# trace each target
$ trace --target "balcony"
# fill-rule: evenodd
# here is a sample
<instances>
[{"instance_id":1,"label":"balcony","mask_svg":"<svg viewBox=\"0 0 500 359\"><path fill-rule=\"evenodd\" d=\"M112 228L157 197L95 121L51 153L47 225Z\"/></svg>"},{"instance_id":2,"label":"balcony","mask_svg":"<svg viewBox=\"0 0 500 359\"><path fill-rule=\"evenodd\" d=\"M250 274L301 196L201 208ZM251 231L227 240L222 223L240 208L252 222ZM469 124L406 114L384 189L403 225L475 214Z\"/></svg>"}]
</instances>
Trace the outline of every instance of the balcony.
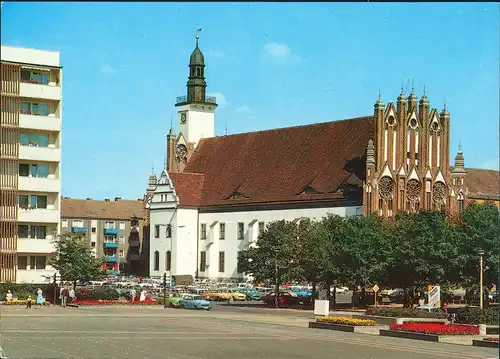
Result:
<instances>
[{"instance_id":1,"label":"balcony","mask_svg":"<svg viewBox=\"0 0 500 359\"><path fill-rule=\"evenodd\" d=\"M117 242L104 242L104 248L117 248L119 247L119 243Z\"/></svg>"},{"instance_id":2,"label":"balcony","mask_svg":"<svg viewBox=\"0 0 500 359\"><path fill-rule=\"evenodd\" d=\"M72 232L79 232L86 233L88 232L88 228L86 227L72 227Z\"/></svg>"},{"instance_id":3,"label":"balcony","mask_svg":"<svg viewBox=\"0 0 500 359\"><path fill-rule=\"evenodd\" d=\"M113 275L115 276L120 274L120 272L118 271L111 270L107 270L105 271L106 275Z\"/></svg>"},{"instance_id":4,"label":"balcony","mask_svg":"<svg viewBox=\"0 0 500 359\"><path fill-rule=\"evenodd\" d=\"M55 162L61 162L61 151L60 149L48 147L30 146L21 145L19 148L19 159L24 160L38 161Z\"/></svg>"},{"instance_id":5,"label":"balcony","mask_svg":"<svg viewBox=\"0 0 500 359\"><path fill-rule=\"evenodd\" d=\"M62 89L60 86L50 85L45 85L34 82L20 82L20 94L22 97L26 97L40 99L55 100L60 101L62 98Z\"/></svg>"},{"instance_id":6,"label":"balcony","mask_svg":"<svg viewBox=\"0 0 500 359\"><path fill-rule=\"evenodd\" d=\"M61 130L61 120L53 114L49 114L49 116L42 116L23 113L20 113L19 118L19 127L22 129L33 129L49 131L53 131L60 132Z\"/></svg>"},{"instance_id":7,"label":"balcony","mask_svg":"<svg viewBox=\"0 0 500 359\"><path fill-rule=\"evenodd\" d=\"M56 272L55 269L48 269L52 267L48 266L47 265L46 269L26 270L17 270L16 277L16 282L19 283L36 283L34 284L51 283L53 276Z\"/></svg>"},{"instance_id":8,"label":"balcony","mask_svg":"<svg viewBox=\"0 0 500 359\"><path fill-rule=\"evenodd\" d=\"M19 182L18 186L20 191L46 192L55 192L59 193L61 188L61 183L59 179L51 178L29 177L19 176Z\"/></svg>"},{"instance_id":9,"label":"balcony","mask_svg":"<svg viewBox=\"0 0 500 359\"><path fill-rule=\"evenodd\" d=\"M17 253L52 253L56 250L54 246L53 240L51 235L46 235L47 239L39 239L19 238L17 242Z\"/></svg>"},{"instance_id":10,"label":"balcony","mask_svg":"<svg viewBox=\"0 0 500 359\"><path fill-rule=\"evenodd\" d=\"M53 209L27 209L19 208L19 222L38 223L59 223L60 217L60 211Z\"/></svg>"},{"instance_id":11,"label":"balcony","mask_svg":"<svg viewBox=\"0 0 500 359\"><path fill-rule=\"evenodd\" d=\"M108 235L115 235L119 233L119 229L115 228L106 228L105 230L105 234Z\"/></svg>"},{"instance_id":12,"label":"balcony","mask_svg":"<svg viewBox=\"0 0 500 359\"><path fill-rule=\"evenodd\" d=\"M105 256L105 262L112 263L114 263L118 262L118 258L115 256Z\"/></svg>"},{"instance_id":13,"label":"balcony","mask_svg":"<svg viewBox=\"0 0 500 359\"><path fill-rule=\"evenodd\" d=\"M176 105L180 105L187 104L188 102L187 96L180 96L176 98ZM205 98L205 102L203 103L216 104L216 97L210 96L206 96Z\"/></svg>"}]
</instances>

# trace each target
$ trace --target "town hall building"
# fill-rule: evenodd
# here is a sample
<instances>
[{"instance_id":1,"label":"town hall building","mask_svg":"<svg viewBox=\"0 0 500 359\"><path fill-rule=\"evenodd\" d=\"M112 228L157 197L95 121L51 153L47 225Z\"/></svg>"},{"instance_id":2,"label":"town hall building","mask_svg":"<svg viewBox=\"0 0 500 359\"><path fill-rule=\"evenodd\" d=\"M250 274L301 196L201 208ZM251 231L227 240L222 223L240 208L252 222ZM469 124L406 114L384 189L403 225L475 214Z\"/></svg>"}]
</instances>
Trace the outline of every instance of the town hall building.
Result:
<instances>
[{"instance_id":1,"label":"town hall building","mask_svg":"<svg viewBox=\"0 0 500 359\"><path fill-rule=\"evenodd\" d=\"M191 275L198 278L242 280L245 274L237 272L237 253L252 245L269 222L282 219L296 222L303 218L320 219L328 214L344 216L377 214L387 218L394 217L398 211L417 211L427 209L443 209L460 213L470 200L499 201L498 171L464 168L464 157L460 149L450 167L450 113L445 107L440 111L431 107L425 93L419 100L413 90L407 97L402 89L396 102L385 105L380 98L375 102L373 114L363 117L291 127L215 137L215 122L216 98L206 96L205 66L203 54L199 48L197 35L195 49L190 57L187 95L177 98L178 120L178 135L171 129L167 137L167 155L165 168L159 178L151 173L145 198L149 228L149 275L156 278L162 275Z\"/></svg>"}]
</instances>

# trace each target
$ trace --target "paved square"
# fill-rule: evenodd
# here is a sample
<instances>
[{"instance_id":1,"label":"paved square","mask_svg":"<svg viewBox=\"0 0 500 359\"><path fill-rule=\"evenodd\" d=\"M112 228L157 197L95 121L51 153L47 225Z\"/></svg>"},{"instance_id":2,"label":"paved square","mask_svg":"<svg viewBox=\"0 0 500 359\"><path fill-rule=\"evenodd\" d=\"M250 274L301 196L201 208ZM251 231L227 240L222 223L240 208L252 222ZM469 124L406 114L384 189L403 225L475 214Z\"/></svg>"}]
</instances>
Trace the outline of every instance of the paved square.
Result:
<instances>
[{"instance_id":1,"label":"paved square","mask_svg":"<svg viewBox=\"0 0 500 359\"><path fill-rule=\"evenodd\" d=\"M247 359L333 358L337 359L366 358L398 359L403 358L429 358L481 359L495 357L497 351L493 349L431 343L401 339L311 329L307 328L311 313L295 313L290 311L242 310L218 307L209 312L156 308L48 308L27 310L23 308L3 307L1 311L0 343L9 359L59 359L66 358L89 359L159 358L184 359Z\"/></svg>"}]
</instances>

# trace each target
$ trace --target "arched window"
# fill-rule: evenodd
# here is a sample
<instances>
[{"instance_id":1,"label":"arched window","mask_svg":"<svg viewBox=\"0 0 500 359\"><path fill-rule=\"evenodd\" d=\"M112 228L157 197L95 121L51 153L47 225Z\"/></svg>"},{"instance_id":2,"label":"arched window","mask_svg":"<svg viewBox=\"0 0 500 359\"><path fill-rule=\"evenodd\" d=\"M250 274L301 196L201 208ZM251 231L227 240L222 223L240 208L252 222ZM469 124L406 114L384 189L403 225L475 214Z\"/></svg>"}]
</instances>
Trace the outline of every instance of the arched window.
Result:
<instances>
[{"instance_id":1,"label":"arched window","mask_svg":"<svg viewBox=\"0 0 500 359\"><path fill-rule=\"evenodd\" d=\"M166 254L166 260L165 267L167 271L170 271L171 269L171 251L167 251Z\"/></svg>"},{"instance_id":2,"label":"arched window","mask_svg":"<svg viewBox=\"0 0 500 359\"><path fill-rule=\"evenodd\" d=\"M156 251L154 253L154 270L159 270L159 253L160 252Z\"/></svg>"}]
</instances>

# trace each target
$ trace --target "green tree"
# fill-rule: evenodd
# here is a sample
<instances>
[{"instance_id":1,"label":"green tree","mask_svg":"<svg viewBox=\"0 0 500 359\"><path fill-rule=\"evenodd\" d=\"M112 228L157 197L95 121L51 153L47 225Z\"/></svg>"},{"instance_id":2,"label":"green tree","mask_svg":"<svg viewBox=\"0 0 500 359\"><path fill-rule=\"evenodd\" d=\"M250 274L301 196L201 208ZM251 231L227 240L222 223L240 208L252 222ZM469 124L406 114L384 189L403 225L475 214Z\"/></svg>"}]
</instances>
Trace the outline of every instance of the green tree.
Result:
<instances>
[{"instance_id":1,"label":"green tree","mask_svg":"<svg viewBox=\"0 0 500 359\"><path fill-rule=\"evenodd\" d=\"M299 279L301 275L301 271L296 258L298 243L298 228L297 224L289 221L279 220L268 224L264 232L258 239L255 245L247 249L240 251L238 255L238 271L252 275L255 282L273 283L277 294L279 291L279 285L285 282Z\"/></svg>"},{"instance_id":2,"label":"green tree","mask_svg":"<svg viewBox=\"0 0 500 359\"><path fill-rule=\"evenodd\" d=\"M499 258L500 248L500 216L498 208L491 204L481 204L471 203L466 208L458 223L459 239L458 247L460 256L456 270L457 277L455 279L458 283L468 288L478 289L479 275L479 259L478 250L481 249L485 252L483 257L485 266L484 277L484 285L490 285L497 282L500 268Z\"/></svg>"},{"instance_id":3,"label":"green tree","mask_svg":"<svg viewBox=\"0 0 500 359\"><path fill-rule=\"evenodd\" d=\"M398 213L390 231L390 267L386 274L384 284L405 289L406 295L406 306L411 306L417 291L424 291L428 284L447 285L453 277L453 272L458 265L459 258L458 235L455 229L448 225L444 212L432 211L422 211L417 213Z\"/></svg>"},{"instance_id":4,"label":"green tree","mask_svg":"<svg viewBox=\"0 0 500 359\"><path fill-rule=\"evenodd\" d=\"M60 234L54 242L56 250L50 263L59 273L62 281L71 281L76 286L77 280L85 281L96 280L102 278L104 274L102 268L104 262L102 258L98 259L93 257L88 241L84 237L84 233L69 233Z\"/></svg>"}]
</instances>

